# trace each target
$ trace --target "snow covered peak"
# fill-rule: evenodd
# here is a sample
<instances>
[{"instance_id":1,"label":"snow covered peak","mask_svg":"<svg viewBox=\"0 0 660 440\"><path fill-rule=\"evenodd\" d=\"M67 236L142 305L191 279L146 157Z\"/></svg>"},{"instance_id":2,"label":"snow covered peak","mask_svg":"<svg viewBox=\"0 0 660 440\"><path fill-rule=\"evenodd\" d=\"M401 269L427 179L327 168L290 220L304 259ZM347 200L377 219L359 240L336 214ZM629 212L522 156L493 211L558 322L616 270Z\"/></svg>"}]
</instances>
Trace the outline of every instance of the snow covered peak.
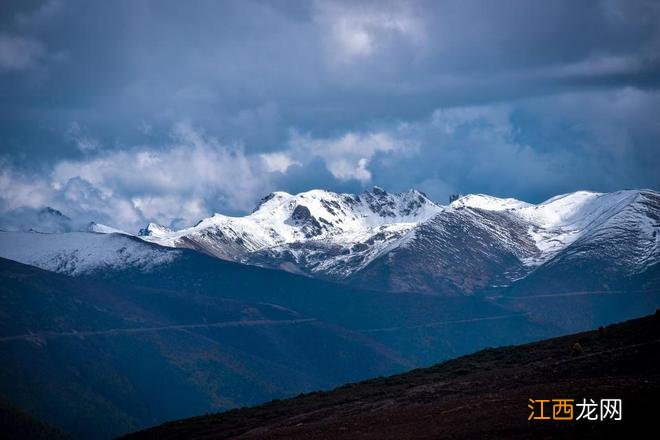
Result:
<instances>
[{"instance_id":1,"label":"snow covered peak","mask_svg":"<svg viewBox=\"0 0 660 440\"><path fill-rule=\"evenodd\" d=\"M602 193L587 191L578 191L556 196L536 205L511 198L499 198L482 194L472 194L464 196L451 203L450 207L455 209L462 208L472 208L490 211L507 211L524 220L545 228L553 228L574 225L584 225L599 217L630 203L641 193L637 190L626 190L609 193Z\"/></svg>"},{"instance_id":2,"label":"snow covered peak","mask_svg":"<svg viewBox=\"0 0 660 440\"><path fill-rule=\"evenodd\" d=\"M471 208L481 209L489 211L502 211L522 208L530 206L530 204L513 198L499 198L492 196L481 194L468 194L470 195L463 196L451 203L450 206L455 209L464 207Z\"/></svg>"},{"instance_id":3,"label":"snow covered peak","mask_svg":"<svg viewBox=\"0 0 660 440\"><path fill-rule=\"evenodd\" d=\"M0 230L15 231L32 231L46 233L51 233L68 232L74 230L76 226L72 220L60 211L48 206L38 208L21 207L4 213L0 217Z\"/></svg>"},{"instance_id":4,"label":"snow covered peak","mask_svg":"<svg viewBox=\"0 0 660 440\"><path fill-rule=\"evenodd\" d=\"M292 197L292 195L286 192L280 191L276 191L270 193L259 201L257 205L253 211L253 213L259 210L266 205L266 210L269 206L271 207L275 206L281 203L283 199L288 199Z\"/></svg>"},{"instance_id":5,"label":"snow covered peak","mask_svg":"<svg viewBox=\"0 0 660 440\"><path fill-rule=\"evenodd\" d=\"M87 232L91 232L103 234L111 234L115 233L127 235L131 235L124 231L113 227L98 223L94 222L90 222L88 225Z\"/></svg>"},{"instance_id":6,"label":"snow covered peak","mask_svg":"<svg viewBox=\"0 0 660 440\"><path fill-rule=\"evenodd\" d=\"M529 233L534 239L541 254L537 257L525 263L532 265L538 265L550 260L559 252L578 241L596 233L608 235L614 234L618 227L614 224L622 215L633 219L626 227L635 230L648 232L648 228L644 226L648 219L644 209L638 209L637 203L640 198L641 192L637 190L625 190L608 193L601 193L586 191L579 191L557 196L537 205L532 205L514 212L516 216L529 224ZM632 211L630 215L625 213Z\"/></svg>"},{"instance_id":7,"label":"snow covered peak","mask_svg":"<svg viewBox=\"0 0 660 440\"><path fill-rule=\"evenodd\" d=\"M147 227L142 229L138 232L138 236L145 236L162 237L166 236L172 232L172 230L168 228L158 224L152 222L147 225Z\"/></svg>"},{"instance_id":8,"label":"snow covered peak","mask_svg":"<svg viewBox=\"0 0 660 440\"><path fill-rule=\"evenodd\" d=\"M617 219L626 218L628 226L633 223L637 224L634 228L653 238L653 228L646 226L647 216L639 213L645 212L644 208L639 206L639 200L645 198L644 194L657 196L657 192L638 190L625 190L609 193L601 193L589 191L578 191L556 196L536 205L523 202L513 199L502 199L480 194L464 196L450 204L453 209L466 208L474 208L489 211L505 212L528 226L528 233L533 239L540 254L526 260L526 264L534 266L544 263L579 239L616 223Z\"/></svg>"},{"instance_id":9,"label":"snow covered peak","mask_svg":"<svg viewBox=\"0 0 660 440\"><path fill-rule=\"evenodd\" d=\"M330 229L334 228L344 231L359 227L401 222L415 222L422 221L442 209L418 191L413 190L403 193L391 194L375 186L374 191L367 191L359 195L347 194L339 194L323 190L312 190L294 195L283 192L275 192L262 199L257 208L251 215L242 218L262 219L270 218L274 221L292 224L304 221L316 221ZM224 216L216 215L222 218L228 218Z\"/></svg>"},{"instance_id":10,"label":"snow covered peak","mask_svg":"<svg viewBox=\"0 0 660 440\"><path fill-rule=\"evenodd\" d=\"M251 214L241 217L234 217L217 214L203 220L193 227L177 231L170 231L152 223L140 234L143 239L167 246L182 246L194 241L207 252L226 258L236 259L236 253L252 252L285 244L324 239L333 242L347 243L367 239L383 229L394 228L401 234L443 210L422 193L414 190L398 194L388 193L379 187L361 194L340 194L322 190L312 190L293 195L285 192L274 192L263 198Z\"/></svg>"},{"instance_id":11,"label":"snow covered peak","mask_svg":"<svg viewBox=\"0 0 660 440\"><path fill-rule=\"evenodd\" d=\"M639 194L635 189L610 193L600 193L588 191L580 191L559 195L537 205L531 205L516 212L517 215L526 220L545 228L554 228L569 227L582 228L604 216L610 215L636 199Z\"/></svg>"},{"instance_id":12,"label":"snow covered peak","mask_svg":"<svg viewBox=\"0 0 660 440\"><path fill-rule=\"evenodd\" d=\"M391 194L376 186L371 192L364 192L361 197L366 200L371 210L383 217L413 218L418 217L426 218L426 214L431 213L436 213L441 211L441 207L430 200L426 195L419 191L415 190L411 190L401 193Z\"/></svg>"},{"instance_id":13,"label":"snow covered peak","mask_svg":"<svg viewBox=\"0 0 660 440\"><path fill-rule=\"evenodd\" d=\"M151 223L141 235L143 240L171 247L188 247L228 260L268 265L295 265L313 273L334 273L346 276L359 270L380 256L413 240L424 225L441 217L449 221L463 222L468 218L478 218L480 228L496 228L495 223L514 225L524 233L519 242L531 239L533 251L519 253L525 267L539 266L579 240L596 231L613 230L622 220L634 231L644 230L644 237L653 240L656 226L648 226L644 208L639 206L640 191L621 191L605 194L583 191L558 196L536 205L511 198L499 198L482 194L463 196L446 207L435 204L419 191L413 190L401 193L390 193L379 187L358 194L342 194L321 190L312 190L295 194L274 192L263 198L255 210L247 216L235 217L217 214L203 220L193 227L175 231ZM484 211L497 212L493 216Z\"/></svg>"}]
</instances>

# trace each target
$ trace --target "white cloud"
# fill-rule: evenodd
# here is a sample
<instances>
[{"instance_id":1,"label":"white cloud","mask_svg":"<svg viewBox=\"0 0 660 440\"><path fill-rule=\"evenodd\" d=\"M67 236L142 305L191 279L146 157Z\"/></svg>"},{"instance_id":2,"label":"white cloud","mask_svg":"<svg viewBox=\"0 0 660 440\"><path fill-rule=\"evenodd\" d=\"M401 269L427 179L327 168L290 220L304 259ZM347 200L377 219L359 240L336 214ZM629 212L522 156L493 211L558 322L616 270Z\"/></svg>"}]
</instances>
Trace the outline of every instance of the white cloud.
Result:
<instances>
[{"instance_id":1,"label":"white cloud","mask_svg":"<svg viewBox=\"0 0 660 440\"><path fill-rule=\"evenodd\" d=\"M130 201L132 206L140 212L143 218L148 219L154 219L163 224L168 225L173 222L179 226L189 226L192 219L199 219L203 218L209 214L205 201L199 197L184 198L177 194L157 196L149 195L145 195L134 197ZM175 212L171 208L176 205L180 205L179 209Z\"/></svg>"},{"instance_id":2,"label":"white cloud","mask_svg":"<svg viewBox=\"0 0 660 440\"><path fill-rule=\"evenodd\" d=\"M178 227L189 226L216 210L225 213L243 213L251 210L256 200L272 190L290 190L301 185L300 174L310 175L320 162L332 177L323 173L301 182L330 189L353 188L373 182L397 191L416 186L442 202L452 192L483 192L503 196L531 197L546 196L578 189L612 190L639 185L637 178L652 164L658 164L657 143L640 143L639 139L658 139L658 124L644 116L657 110L660 94L633 89L615 92L576 93L496 105L442 108L423 119L371 127L373 131L350 131L334 136L321 137L310 133L290 132L286 148L272 152L247 153L241 145L228 145L185 124L176 125L169 145L158 147L142 146L122 150L92 151L81 159L58 161L51 170L38 175L22 173L0 159L0 218L11 210L49 205L78 220L96 221L134 232L148 220ZM646 182L657 182L657 173L644 176Z\"/></svg>"},{"instance_id":3,"label":"white cloud","mask_svg":"<svg viewBox=\"0 0 660 440\"><path fill-rule=\"evenodd\" d=\"M0 160L0 208L7 210L16 209L20 207L41 207L48 201L52 193L52 189L45 181L38 179L32 179L15 170L6 162Z\"/></svg>"},{"instance_id":4,"label":"white cloud","mask_svg":"<svg viewBox=\"0 0 660 440\"><path fill-rule=\"evenodd\" d=\"M416 147L412 142L394 138L388 134L381 132L376 132L363 134L350 132L338 138L317 139L301 135L295 131L291 133L290 144L297 155L311 157L319 157L323 159L328 170L335 178L342 181L357 180L364 184L369 182L373 176L368 168L370 162L376 154L392 152Z\"/></svg>"},{"instance_id":5,"label":"white cloud","mask_svg":"<svg viewBox=\"0 0 660 440\"><path fill-rule=\"evenodd\" d=\"M48 205L60 210L75 219L103 222L130 231L135 231L147 221L155 221L169 225L173 222L179 227L193 224L216 209L224 211L250 211L255 201L273 188L270 182L272 172L282 170L285 164L286 154L268 156L266 163L259 155L246 155L240 146L227 146L183 123L174 129L172 145L160 149L145 147L107 152L78 160L64 160L56 163L49 174L42 177L25 175L5 163L0 163L0 214L21 207L40 207Z\"/></svg>"},{"instance_id":6,"label":"white cloud","mask_svg":"<svg viewBox=\"0 0 660 440\"><path fill-rule=\"evenodd\" d=\"M268 172L273 172L286 173L289 167L293 165L301 165L301 163L293 160L287 153L283 152L276 152L272 153L268 153L260 154L259 156L263 162L265 167Z\"/></svg>"},{"instance_id":7,"label":"white cloud","mask_svg":"<svg viewBox=\"0 0 660 440\"><path fill-rule=\"evenodd\" d=\"M78 220L97 221L129 231L135 231L148 220L179 227L192 225L215 210L226 212L245 212L251 210L255 201L276 187L276 181L293 166L304 166L321 157L328 171L339 181L355 180L364 184L373 178L369 168L376 155L397 152L413 147L413 143L396 139L383 132L355 133L350 132L335 138L317 138L292 132L287 150L265 153L247 154L240 145L226 145L186 124L179 124L173 130L171 144L161 149L146 146L101 152L90 149L87 156L74 160L62 160L54 164L52 170L43 176L27 176L14 170L6 164L0 164L0 212L23 207L38 207L49 205ZM71 131L78 140L87 136L76 123Z\"/></svg>"},{"instance_id":8,"label":"white cloud","mask_svg":"<svg viewBox=\"0 0 660 440\"><path fill-rule=\"evenodd\" d=\"M143 218L157 220L167 224L173 219L180 219L183 223L190 224L209 214L208 209L216 205L231 210L249 210L256 199L268 190L269 168L264 169L262 163L255 157L247 156L241 148L222 145L215 139L201 134L188 125L178 125L174 133L175 143L164 149L139 148L109 153L89 159L73 161L62 161L55 166L51 177L56 187L63 187L70 179L80 178L94 186L103 196L109 198L124 194Z\"/></svg>"},{"instance_id":9,"label":"white cloud","mask_svg":"<svg viewBox=\"0 0 660 440\"><path fill-rule=\"evenodd\" d=\"M186 124L178 124L173 131L171 144L163 148L139 147L101 152L90 150L88 155L76 160L62 160L54 164L50 172L39 176L20 173L5 163L0 163L0 214L22 207L37 208L48 205L60 210L82 224L86 221L96 221L128 231L135 231L149 221L155 221L169 226L181 227L190 225L218 210L222 212L245 212L251 210L255 201L270 191L277 189L277 180L293 166L303 167L320 157L329 171L338 181L357 181L364 184L372 180L370 166L377 155L403 152L417 147L412 142L398 139L383 132L354 133L350 132L335 138L317 138L292 132L287 150L265 153L247 154L241 146L226 145ZM74 132L78 134L82 131L76 124Z\"/></svg>"}]
</instances>

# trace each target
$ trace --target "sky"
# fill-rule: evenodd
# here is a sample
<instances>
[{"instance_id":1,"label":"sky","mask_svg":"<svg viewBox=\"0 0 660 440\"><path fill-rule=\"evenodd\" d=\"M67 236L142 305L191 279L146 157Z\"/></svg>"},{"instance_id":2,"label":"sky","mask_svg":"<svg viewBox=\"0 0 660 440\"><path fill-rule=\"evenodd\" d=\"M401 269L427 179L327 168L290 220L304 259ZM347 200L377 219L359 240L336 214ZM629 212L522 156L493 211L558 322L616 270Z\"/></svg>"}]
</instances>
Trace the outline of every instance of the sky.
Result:
<instances>
[{"instance_id":1,"label":"sky","mask_svg":"<svg viewBox=\"0 0 660 440\"><path fill-rule=\"evenodd\" d=\"M607 192L626 188L660 188L660 1L564 1L264 1L74 0L0 1L0 225L17 224L50 205L79 222L95 221L134 232L150 220L180 229L216 212L239 216L251 211L259 199L275 189L295 193L315 188L356 194L378 185L391 193L416 188L444 205L450 194L482 193L537 202L558 194L584 189Z\"/></svg>"}]
</instances>

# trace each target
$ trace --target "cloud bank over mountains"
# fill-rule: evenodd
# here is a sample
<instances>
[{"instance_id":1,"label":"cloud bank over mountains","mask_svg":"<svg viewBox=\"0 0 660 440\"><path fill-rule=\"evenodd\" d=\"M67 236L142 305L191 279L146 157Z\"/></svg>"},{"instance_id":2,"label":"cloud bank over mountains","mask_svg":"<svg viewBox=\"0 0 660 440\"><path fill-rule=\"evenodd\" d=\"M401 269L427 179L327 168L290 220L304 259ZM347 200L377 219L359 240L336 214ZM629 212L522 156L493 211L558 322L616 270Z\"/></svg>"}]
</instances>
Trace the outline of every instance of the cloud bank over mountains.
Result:
<instances>
[{"instance_id":1,"label":"cloud bank over mountains","mask_svg":"<svg viewBox=\"0 0 660 440\"><path fill-rule=\"evenodd\" d=\"M608 191L629 187L660 187L660 152L657 114L660 109L660 6L653 1L549 2L354 2L322 1L303 3L249 1L201 2L184 5L178 2L125 1L107 3L63 0L7 3L0 24L0 217L8 218L49 205L76 219L99 221L131 231L150 220L176 227L190 225L215 211L238 214L249 212L260 197L275 189L297 193L316 186L339 192L358 192L375 184L394 191L415 187L443 203L451 192L483 192L537 202L553 194L581 189Z\"/></svg>"}]
</instances>

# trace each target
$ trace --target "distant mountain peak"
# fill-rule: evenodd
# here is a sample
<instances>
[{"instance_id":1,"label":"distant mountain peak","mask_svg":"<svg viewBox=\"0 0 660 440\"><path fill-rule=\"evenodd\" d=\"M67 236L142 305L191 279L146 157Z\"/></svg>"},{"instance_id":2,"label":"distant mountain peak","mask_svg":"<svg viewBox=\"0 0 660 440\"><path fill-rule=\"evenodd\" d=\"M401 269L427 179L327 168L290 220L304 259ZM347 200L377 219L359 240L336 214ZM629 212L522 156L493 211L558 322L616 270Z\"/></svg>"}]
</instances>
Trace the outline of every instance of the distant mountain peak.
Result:
<instances>
[{"instance_id":1,"label":"distant mountain peak","mask_svg":"<svg viewBox=\"0 0 660 440\"><path fill-rule=\"evenodd\" d=\"M127 235L131 235L124 231L113 227L98 223L94 222L90 222L87 227L87 232L91 232L103 234L108 234L117 233Z\"/></svg>"},{"instance_id":2,"label":"distant mountain peak","mask_svg":"<svg viewBox=\"0 0 660 440\"><path fill-rule=\"evenodd\" d=\"M39 208L21 207L4 213L0 218L0 229L11 231L29 231L45 233L57 233L68 232L75 230L76 226L70 218L57 209L49 206L44 206Z\"/></svg>"},{"instance_id":3,"label":"distant mountain peak","mask_svg":"<svg viewBox=\"0 0 660 440\"><path fill-rule=\"evenodd\" d=\"M72 220L67 216L65 215L60 211L56 209L49 206L45 206L39 211L39 215L50 216L52 216L62 218L66 220Z\"/></svg>"},{"instance_id":4,"label":"distant mountain peak","mask_svg":"<svg viewBox=\"0 0 660 440\"><path fill-rule=\"evenodd\" d=\"M377 186L370 191L366 191L360 194L341 194L319 189L310 190L293 195L288 193L279 191L270 193L259 201L257 206L247 218L254 214L271 212L285 205L290 207L291 214L299 204L310 210L310 215L318 219L323 218L328 221L342 213L350 216L350 211L360 210L368 206L373 213L385 217L406 217L415 216L420 207L424 205L431 205L439 209L439 206L434 203L422 192L415 190L399 193L389 193ZM360 217L369 216L368 212L360 212Z\"/></svg>"},{"instance_id":5,"label":"distant mountain peak","mask_svg":"<svg viewBox=\"0 0 660 440\"><path fill-rule=\"evenodd\" d=\"M150 222L146 227L139 230L138 236L143 237L159 237L164 236L173 232L172 230L156 223Z\"/></svg>"},{"instance_id":6,"label":"distant mountain peak","mask_svg":"<svg viewBox=\"0 0 660 440\"><path fill-rule=\"evenodd\" d=\"M139 233L143 239L171 247L192 247L222 258L239 261L256 252L277 252L285 246L305 246L306 244L339 248L356 244L366 252L361 258L359 265L366 264L395 242L404 238L408 231L445 209L429 200L422 192L412 190L401 193L389 193L379 188L359 194L341 194L319 189L310 190L293 195L285 192L273 192L262 198L253 212L243 217L231 217L220 214L204 219L193 227L176 231L171 231L152 225ZM349 252L337 258L353 257ZM373 240L371 245L361 244L366 240ZM326 264L335 264L328 260Z\"/></svg>"},{"instance_id":7,"label":"distant mountain peak","mask_svg":"<svg viewBox=\"0 0 660 440\"><path fill-rule=\"evenodd\" d=\"M277 201L287 197L291 197L291 194L281 191L275 191L270 193L258 201L257 205L252 212L253 213L257 211L265 204L273 200Z\"/></svg>"}]
</instances>

